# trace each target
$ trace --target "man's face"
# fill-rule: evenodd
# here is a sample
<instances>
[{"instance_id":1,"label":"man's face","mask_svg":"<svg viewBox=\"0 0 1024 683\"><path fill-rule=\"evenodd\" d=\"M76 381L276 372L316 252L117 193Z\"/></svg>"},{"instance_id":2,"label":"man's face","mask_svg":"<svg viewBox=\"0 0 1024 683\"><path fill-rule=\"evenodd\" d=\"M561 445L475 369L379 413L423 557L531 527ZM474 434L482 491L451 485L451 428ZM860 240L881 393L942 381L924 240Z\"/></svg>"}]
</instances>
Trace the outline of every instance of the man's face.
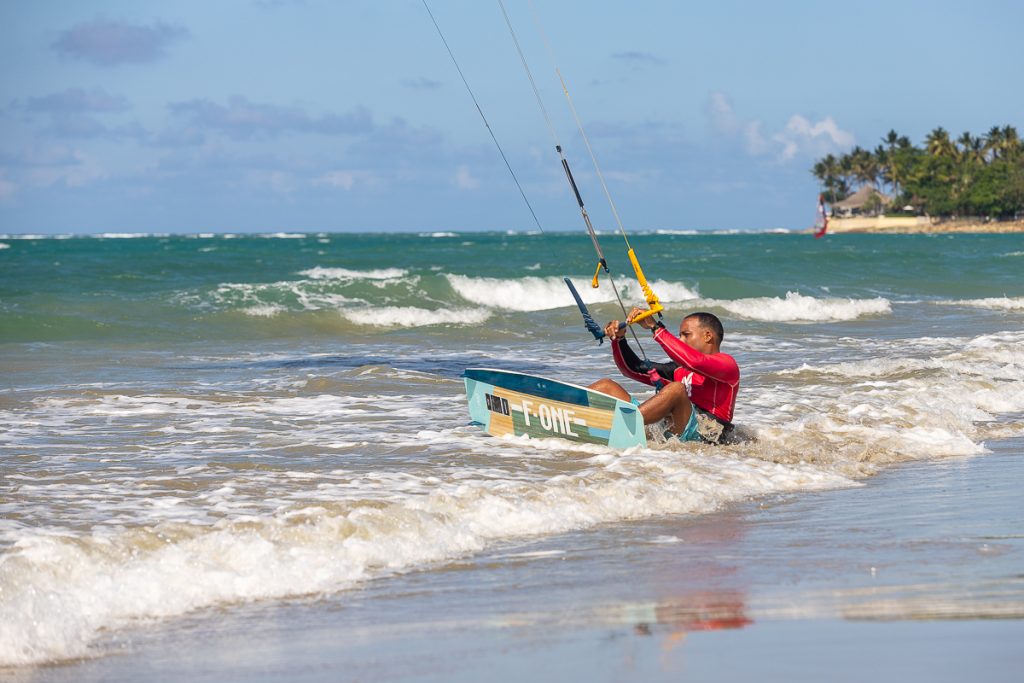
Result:
<instances>
[{"instance_id":1,"label":"man's face","mask_svg":"<svg viewBox=\"0 0 1024 683\"><path fill-rule=\"evenodd\" d=\"M682 341L696 350L707 354L711 349L710 342L713 336L710 331L700 325L696 318L686 318L681 323L679 337Z\"/></svg>"}]
</instances>

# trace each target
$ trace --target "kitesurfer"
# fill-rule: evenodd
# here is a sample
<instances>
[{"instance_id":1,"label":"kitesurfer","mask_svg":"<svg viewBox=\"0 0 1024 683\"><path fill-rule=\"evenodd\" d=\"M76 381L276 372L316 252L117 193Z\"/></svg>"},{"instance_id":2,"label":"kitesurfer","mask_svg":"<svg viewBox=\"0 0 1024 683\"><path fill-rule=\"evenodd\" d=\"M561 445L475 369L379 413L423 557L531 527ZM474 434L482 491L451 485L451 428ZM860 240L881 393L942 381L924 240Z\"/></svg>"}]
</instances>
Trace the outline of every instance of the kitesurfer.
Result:
<instances>
[{"instance_id":1,"label":"kitesurfer","mask_svg":"<svg viewBox=\"0 0 1024 683\"><path fill-rule=\"evenodd\" d=\"M637 324L653 332L654 340L660 344L670 358L669 362L657 363L642 361L629 346L625 338L626 329L617 321L609 322L604 332L612 342L614 360L622 374L637 381L658 387L657 395L639 404L616 380L604 378L590 385L592 389L637 403L647 425L663 422L666 435L676 435L680 440L721 443L733 429L732 421L740 375L738 365L733 357L720 351L725 329L716 315L704 312L694 312L681 321L678 338L652 317L642 318ZM626 322L632 322L646 310L634 307Z\"/></svg>"}]
</instances>

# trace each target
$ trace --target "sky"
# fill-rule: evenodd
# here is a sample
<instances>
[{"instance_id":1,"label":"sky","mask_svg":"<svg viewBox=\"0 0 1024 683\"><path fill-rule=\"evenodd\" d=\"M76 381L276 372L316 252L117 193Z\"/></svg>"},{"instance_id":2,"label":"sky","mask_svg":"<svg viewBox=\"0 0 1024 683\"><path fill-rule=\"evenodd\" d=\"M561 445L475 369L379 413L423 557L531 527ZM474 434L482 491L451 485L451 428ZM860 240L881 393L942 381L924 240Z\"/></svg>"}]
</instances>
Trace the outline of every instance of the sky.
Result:
<instances>
[{"instance_id":1,"label":"sky","mask_svg":"<svg viewBox=\"0 0 1024 683\"><path fill-rule=\"evenodd\" d=\"M7 0L0 4L0 233L532 230L583 230L581 217L561 169L554 140L561 142L596 228L615 230L614 217L556 74L560 71L625 229L803 229L813 224L818 184L810 171L815 159L859 145L873 149L891 128L918 144L935 127L981 135L994 125L1024 127L1023 3L1018 0L862 0L856 3L651 0L633 3L584 0L503 0L555 133L550 132L496 0L426 0L538 220L534 220L421 0L89 0Z\"/></svg>"}]
</instances>

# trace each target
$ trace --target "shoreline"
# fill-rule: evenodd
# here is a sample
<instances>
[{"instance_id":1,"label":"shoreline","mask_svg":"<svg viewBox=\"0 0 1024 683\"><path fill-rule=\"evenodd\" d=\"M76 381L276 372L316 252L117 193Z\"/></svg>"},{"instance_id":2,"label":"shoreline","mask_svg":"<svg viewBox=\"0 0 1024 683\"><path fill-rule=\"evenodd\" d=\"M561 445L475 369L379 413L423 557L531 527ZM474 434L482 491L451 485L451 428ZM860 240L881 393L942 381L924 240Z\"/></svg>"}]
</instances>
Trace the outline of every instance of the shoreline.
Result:
<instances>
[{"instance_id":1,"label":"shoreline","mask_svg":"<svg viewBox=\"0 0 1024 683\"><path fill-rule=\"evenodd\" d=\"M943 234L960 233L991 234L1024 233L1024 220L979 222L978 220L962 219L937 219L926 217L891 217L882 216L876 217L834 218L829 220L828 233L841 233L910 234Z\"/></svg>"},{"instance_id":2,"label":"shoreline","mask_svg":"<svg viewBox=\"0 0 1024 683\"><path fill-rule=\"evenodd\" d=\"M981 672L987 681L1013 681L1024 657L1014 646L1024 632L1023 587L1016 571L1023 547L1014 526L1015 488L1024 438L1013 437L993 442L985 455L916 462L891 468L852 487L753 500L706 515L656 518L503 546L426 571L384 577L342 594L213 610L110 635L98 658L6 672L35 683L126 682L155 676L166 681L212 682L228 679L325 683L338 680L437 681L597 680L656 680L730 681L907 680L908 673L940 683L959 681Z\"/></svg>"}]
</instances>

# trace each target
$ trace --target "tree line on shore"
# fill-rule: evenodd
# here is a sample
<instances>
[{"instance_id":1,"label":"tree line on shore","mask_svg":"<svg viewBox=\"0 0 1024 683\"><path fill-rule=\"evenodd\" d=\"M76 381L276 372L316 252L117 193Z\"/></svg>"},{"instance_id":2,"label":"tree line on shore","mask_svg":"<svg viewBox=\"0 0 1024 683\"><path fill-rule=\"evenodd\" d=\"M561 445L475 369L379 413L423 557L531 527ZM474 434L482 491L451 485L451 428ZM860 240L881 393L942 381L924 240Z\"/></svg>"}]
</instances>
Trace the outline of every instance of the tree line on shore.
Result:
<instances>
[{"instance_id":1,"label":"tree line on shore","mask_svg":"<svg viewBox=\"0 0 1024 683\"><path fill-rule=\"evenodd\" d=\"M928 134L922 147L914 146L907 137L890 130L873 152L858 146L839 156L829 154L815 163L812 172L824 189L825 200L830 204L842 200L860 188L867 186L888 194L891 199L887 205L878 194L862 209L870 213L902 213L908 205L915 212L937 217L983 216L993 218L1012 218L1024 214L1024 144L1013 126L992 127L987 134L977 137L966 131L954 141L945 129L938 127Z\"/></svg>"}]
</instances>

